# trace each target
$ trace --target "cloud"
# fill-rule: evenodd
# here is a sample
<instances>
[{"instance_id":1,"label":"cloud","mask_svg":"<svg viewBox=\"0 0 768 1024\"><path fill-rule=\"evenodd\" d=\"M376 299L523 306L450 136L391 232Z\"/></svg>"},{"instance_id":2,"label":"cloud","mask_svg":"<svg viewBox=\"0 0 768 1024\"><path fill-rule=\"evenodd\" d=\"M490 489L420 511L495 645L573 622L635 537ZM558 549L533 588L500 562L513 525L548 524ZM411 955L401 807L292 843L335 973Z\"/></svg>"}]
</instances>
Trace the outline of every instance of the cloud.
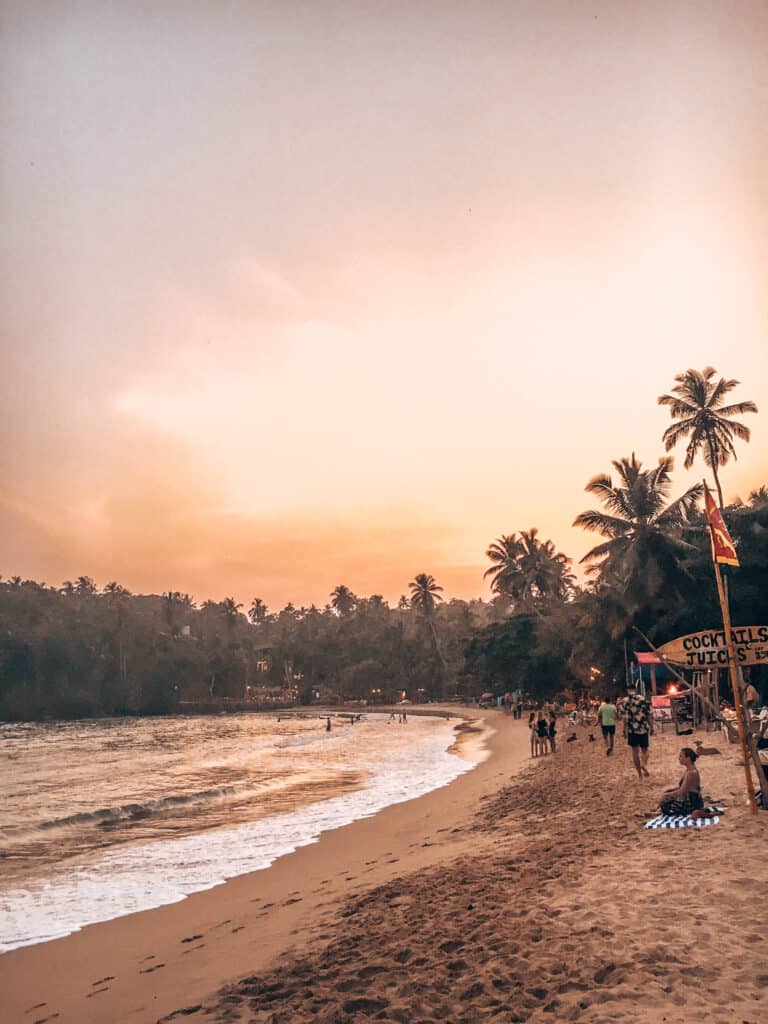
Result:
<instances>
[{"instance_id":1,"label":"cloud","mask_svg":"<svg viewBox=\"0 0 768 1024\"><path fill-rule=\"evenodd\" d=\"M114 578L136 592L188 591L200 599L232 595L245 602L258 594L273 608L289 602L324 605L332 588L342 582L360 594L381 593L394 602L417 572L432 572L446 589L446 596L482 593L481 568L456 566L455 550L462 531L454 525L430 520L401 508L396 517L390 508L355 508L337 515L326 509L303 508L283 516L257 508L237 514L227 510L229 497L214 466L190 443L126 417L111 424L109 437L91 444L86 465L78 466L73 444L67 456L51 453L58 463L56 478L40 464L37 490L25 499L0 499L0 571L5 577L17 574L56 584L85 573L102 584Z\"/></svg>"},{"instance_id":2,"label":"cloud","mask_svg":"<svg viewBox=\"0 0 768 1024\"><path fill-rule=\"evenodd\" d=\"M252 258L232 260L229 269L233 290L248 303L270 308L291 311L298 311L303 307L305 300L301 293L281 274Z\"/></svg>"}]
</instances>

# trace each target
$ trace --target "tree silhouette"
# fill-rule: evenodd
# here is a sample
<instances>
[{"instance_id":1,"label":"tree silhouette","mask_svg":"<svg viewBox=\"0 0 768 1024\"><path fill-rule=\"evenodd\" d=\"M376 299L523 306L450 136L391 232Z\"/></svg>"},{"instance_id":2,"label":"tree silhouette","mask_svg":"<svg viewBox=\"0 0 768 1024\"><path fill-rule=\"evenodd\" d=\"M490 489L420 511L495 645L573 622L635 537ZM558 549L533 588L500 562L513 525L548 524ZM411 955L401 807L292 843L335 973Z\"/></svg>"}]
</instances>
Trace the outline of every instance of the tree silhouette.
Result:
<instances>
[{"instance_id":1,"label":"tree silhouette","mask_svg":"<svg viewBox=\"0 0 768 1024\"><path fill-rule=\"evenodd\" d=\"M355 595L349 588L344 585L339 585L330 593L331 601L331 605L340 617L345 618L350 617L356 607L357 599Z\"/></svg>"},{"instance_id":2,"label":"tree silhouette","mask_svg":"<svg viewBox=\"0 0 768 1024\"><path fill-rule=\"evenodd\" d=\"M569 570L570 560L564 554L557 552L551 540L541 542L538 538L538 531L535 527L520 534L503 535L489 546L485 554L493 563L484 574L484 578L492 576L491 589L496 595L513 603L516 608L541 613L541 607L552 599L562 600L572 592L576 580Z\"/></svg>"},{"instance_id":3,"label":"tree silhouette","mask_svg":"<svg viewBox=\"0 0 768 1024\"><path fill-rule=\"evenodd\" d=\"M248 612L248 617L253 625L261 625L267 620L269 613L267 605L259 597L254 597Z\"/></svg>"},{"instance_id":4,"label":"tree silhouette","mask_svg":"<svg viewBox=\"0 0 768 1024\"><path fill-rule=\"evenodd\" d=\"M690 469L699 451L703 453L705 464L713 470L720 508L725 506L717 467L725 465L731 456L736 459L734 438L749 442L751 430L732 417L759 410L753 401L738 402L727 406L723 404L724 397L739 384L739 380L714 379L717 372L713 367L707 367L702 371L689 369L675 377L676 384L671 393L659 396L658 403L668 407L674 423L664 431L663 440L668 452L682 439L688 438L684 468Z\"/></svg>"}]
</instances>

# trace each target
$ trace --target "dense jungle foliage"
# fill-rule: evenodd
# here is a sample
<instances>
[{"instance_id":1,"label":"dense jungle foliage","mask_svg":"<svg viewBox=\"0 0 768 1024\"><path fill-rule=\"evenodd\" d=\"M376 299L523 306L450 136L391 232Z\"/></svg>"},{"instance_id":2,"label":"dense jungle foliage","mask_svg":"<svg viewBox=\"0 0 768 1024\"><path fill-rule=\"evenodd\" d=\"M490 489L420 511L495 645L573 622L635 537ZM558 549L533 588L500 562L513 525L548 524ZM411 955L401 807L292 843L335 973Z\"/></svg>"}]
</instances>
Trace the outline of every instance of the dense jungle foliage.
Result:
<instances>
[{"instance_id":1,"label":"dense jungle foliage","mask_svg":"<svg viewBox=\"0 0 768 1024\"><path fill-rule=\"evenodd\" d=\"M334 589L325 608L288 606L274 613L257 597L246 612L233 598L196 604L188 594L134 595L114 581L99 589L87 575L54 588L17 577L0 582L0 719L170 713L191 701L214 703L224 700L360 700L381 704L407 694L409 699L470 698L520 689L537 698L597 687L607 693L624 683L625 650L645 649L635 626L659 644L685 633L721 625L707 523L701 508L702 484L671 500L673 459L668 455L646 470L634 455L612 462L612 472L596 475L585 488L603 508L581 512L574 524L599 535L600 541L584 558L588 583L578 586L569 559L533 529L498 537L487 549L492 601L444 600L441 586L427 572L415 576L395 608L378 595L359 597L343 584ZM738 382L723 380L711 368L679 374L671 394L659 397L675 421L663 437L667 449L687 438L686 466L700 453L714 477L717 496L722 496L718 470L734 455L733 438L749 440L749 430L732 417L757 410L750 401L724 406L724 398ZM768 624L768 489L763 487L722 510L742 563L730 576L733 624ZM766 668L752 670L753 682L766 694Z\"/></svg>"}]
</instances>

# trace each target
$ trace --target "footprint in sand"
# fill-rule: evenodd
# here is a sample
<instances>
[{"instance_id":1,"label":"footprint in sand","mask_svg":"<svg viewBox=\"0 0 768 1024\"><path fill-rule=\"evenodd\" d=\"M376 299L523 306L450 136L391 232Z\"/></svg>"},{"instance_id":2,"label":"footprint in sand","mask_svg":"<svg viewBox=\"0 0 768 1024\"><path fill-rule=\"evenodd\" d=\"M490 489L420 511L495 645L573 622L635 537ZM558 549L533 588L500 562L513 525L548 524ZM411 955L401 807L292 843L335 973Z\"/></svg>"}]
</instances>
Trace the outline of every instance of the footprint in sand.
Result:
<instances>
[{"instance_id":1,"label":"footprint in sand","mask_svg":"<svg viewBox=\"0 0 768 1024\"><path fill-rule=\"evenodd\" d=\"M159 963L151 967L140 970L140 974L152 973L165 967L165 963Z\"/></svg>"},{"instance_id":2,"label":"footprint in sand","mask_svg":"<svg viewBox=\"0 0 768 1024\"><path fill-rule=\"evenodd\" d=\"M202 1008L202 1004L197 1004L182 1008L162 1018L158 1022L158 1024L164 1024L164 1022L169 1022L179 1017L192 1015L198 1013Z\"/></svg>"},{"instance_id":3,"label":"footprint in sand","mask_svg":"<svg viewBox=\"0 0 768 1024\"><path fill-rule=\"evenodd\" d=\"M108 981L115 980L115 976L107 976L103 978L93 982L92 986L102 985Z\"/></svg>"},{"instance_id":4,"label":"footprint in sand","mask_svg":"<svg viewBox=\"0 0 768 1024\"><path fill-rule=\"evenodd\" d=\"M196 934L191 936L183 938L184 939L180 940L182 944L187 944L195 941L203 937L202 934Z\"/></svg>"}]
</instances>

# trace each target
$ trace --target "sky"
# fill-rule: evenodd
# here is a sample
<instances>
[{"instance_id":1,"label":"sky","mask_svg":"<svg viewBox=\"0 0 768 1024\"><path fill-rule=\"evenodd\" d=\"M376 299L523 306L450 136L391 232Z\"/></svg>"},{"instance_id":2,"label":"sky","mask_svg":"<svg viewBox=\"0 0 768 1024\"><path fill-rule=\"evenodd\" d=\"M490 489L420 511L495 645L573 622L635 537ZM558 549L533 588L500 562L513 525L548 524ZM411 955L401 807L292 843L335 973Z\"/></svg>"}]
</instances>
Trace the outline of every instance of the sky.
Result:
<instances>
[{"instance_id":1,"label":"sky","mask_svg":"<svg viewBox=\"0 0 768 1024\"><path fill-rule=\"evenodd\" d=\"M495 537L533 527L576 561L598 540L570 525L595 500L583 491L589 479L632 451L648 466L660 457L669 414L655 402L683 369L710 366L742 382L733 398L757 401L761 413L745 417L753 436L721 474L727 501L768 481L768 117L768 6L763 2L664 2L311 0L0 2L0 573L55 583L84 574L146 593L179 590L204 598L323 605L336 584L396 601L416 572L432 573L448 597L488 597L485 550ZM702 477L702 463L686 474L677 451L673 495Z\"/></svg>"}]
</instances>

